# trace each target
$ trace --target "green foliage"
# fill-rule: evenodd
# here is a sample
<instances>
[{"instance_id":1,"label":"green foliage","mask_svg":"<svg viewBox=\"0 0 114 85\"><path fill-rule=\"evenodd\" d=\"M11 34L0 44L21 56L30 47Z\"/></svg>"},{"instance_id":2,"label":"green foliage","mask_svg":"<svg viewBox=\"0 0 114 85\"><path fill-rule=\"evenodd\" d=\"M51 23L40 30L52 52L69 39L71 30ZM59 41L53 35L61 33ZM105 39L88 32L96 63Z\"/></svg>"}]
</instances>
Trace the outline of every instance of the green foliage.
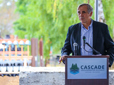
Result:
<instances>
[{"instance_id":1,"label":"green foliage","mask_svg":"<svg viewBox=\"0 0 114 85\"><path fill-rule=\"evenodd\" d=\"M106 24L108 24L109 30L112 38L113 36L114 38L113 34L114 24L113 25L114 19L114 5L113 7L114 3L114 0L102 0L103 8L104 13L106 21Z\"/></svg>"},{"instance_id":2,"label":"green foliage","mask_svg":"<svg viewBox=\"0 0 114 85\"><path fill-rule=\"evenodd\" d=\"M24 35L27 35L28 39L30 39L34 37L39 39L42 38L43 38L44 50L44 57L49 58L49 53L51 45L53 47L53 51L54 53L58 53L61 49L63 47L64 41L65 40L68 29L69 26L79 22L78 16L77 13L77 8L79 4L83 3L87 3L88 0L18 0L17 5L17 12L21 13L20 14L20 18L14 24L15 32L20 38L24 38ZM90 3L93 7L94 5L94 1L90 1Z\"/></svg>"}]
</instances>

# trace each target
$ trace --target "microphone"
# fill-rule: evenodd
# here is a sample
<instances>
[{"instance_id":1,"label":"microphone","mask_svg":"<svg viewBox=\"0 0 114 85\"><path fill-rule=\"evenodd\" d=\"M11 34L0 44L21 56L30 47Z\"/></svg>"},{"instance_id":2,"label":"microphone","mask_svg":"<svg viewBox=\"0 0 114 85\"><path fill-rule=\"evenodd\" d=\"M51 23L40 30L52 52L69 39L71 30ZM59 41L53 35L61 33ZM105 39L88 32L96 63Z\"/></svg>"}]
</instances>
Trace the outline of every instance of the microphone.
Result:
<instances>
[{"instance_id":1,"label":"microphone","mask_svg":"<svg viewBox=\"0 0 114 85\"><path fill-rule=\"evenodd\" d=\"M78 44L77 43L73 43L74 49L74 56L77 55L77 48Z\"/></svg>"}]
</instances>

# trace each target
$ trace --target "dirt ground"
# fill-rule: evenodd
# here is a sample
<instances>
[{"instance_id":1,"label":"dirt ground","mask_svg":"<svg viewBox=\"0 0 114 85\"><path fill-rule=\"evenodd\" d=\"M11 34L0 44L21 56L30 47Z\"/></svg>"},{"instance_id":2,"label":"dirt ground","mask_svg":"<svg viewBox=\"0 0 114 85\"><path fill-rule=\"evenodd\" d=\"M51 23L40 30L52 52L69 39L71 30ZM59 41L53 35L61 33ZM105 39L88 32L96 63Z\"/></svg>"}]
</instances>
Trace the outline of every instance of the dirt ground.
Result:
<instances>
[{"instance_id":1,"label":"dirt ground","mask_svg":"<svg viewBox=\"0 0 114 85\"><path fill-rule=\"evenodd\" d=\"M0 77L0 85L19 85L19 76L12 77L6 76L2 77L1 75Z\"/></svg>"}]
</instances>

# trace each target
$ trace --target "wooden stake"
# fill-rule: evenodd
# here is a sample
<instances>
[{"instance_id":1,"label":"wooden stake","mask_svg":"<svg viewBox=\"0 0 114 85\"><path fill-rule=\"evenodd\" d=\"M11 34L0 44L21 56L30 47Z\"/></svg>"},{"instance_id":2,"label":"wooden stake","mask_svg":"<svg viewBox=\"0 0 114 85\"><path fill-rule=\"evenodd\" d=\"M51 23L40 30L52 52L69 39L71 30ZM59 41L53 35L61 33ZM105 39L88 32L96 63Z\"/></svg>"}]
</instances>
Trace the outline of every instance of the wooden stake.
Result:
<instances>
[{"instance_id":1,"label":"wooden stake","mask_svg":"<svg viewBox=\"0 0 114 85\"><path fill-rule=\"evenodd\" d=\"M17 45L15 45L15 55L16 59L14 60L17 60Z\"/></svg>"},{"instance_id":2,"label":"wooden stake","mask_svg":"<svg viewBox=\"0 0 114 85\"><path fill-rule=\"evenodd\" d=\"M9 45L9 60L11 60L11 45Z\"/></svg>"},{"instance_id":3,"label":"wooden stake","mask_svg":"<svg viewBox=\"0 0 114 85\"><path fill-rule=\"evenodd\" d=\"M21 45L21 56L23 60L23 45Z\"/></svg>"},{"instance_id":4,"label":"wooden stake","mask_svg":"<svg viewBox=\"0 0 114 85\"><path fill-rule=\"evenodd\" d=\"M29 58L29 45L27 45L27 53L28 51L27 55Z\"/></svg>"},{"instance_id":5,"label":"wooden stake","mask_svg":"<svg viewBox=\"0 0 114 85\"><path fill-rule=\"evenodd\" d=\"M5 58L5 45L2 46L4 46L3 49L3 62Z\"/></svg>"}]
</instances>

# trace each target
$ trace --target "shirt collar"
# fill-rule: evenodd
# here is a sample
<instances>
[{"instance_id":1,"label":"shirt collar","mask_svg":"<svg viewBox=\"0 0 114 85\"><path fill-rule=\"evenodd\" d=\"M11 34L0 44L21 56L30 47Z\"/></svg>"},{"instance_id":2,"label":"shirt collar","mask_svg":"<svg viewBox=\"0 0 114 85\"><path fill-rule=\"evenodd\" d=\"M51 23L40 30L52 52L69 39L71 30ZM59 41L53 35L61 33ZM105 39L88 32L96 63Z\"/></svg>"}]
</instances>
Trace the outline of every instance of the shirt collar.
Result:
<instances>
[{"instance_id":1,"label":"shirt collar","mask_svg":"<svg viewBox=\"0 0 114 85\"><path fill-rule=\"evenodd\" d=\"M88 31L91 27L92 29L93 22L92 18L91 20L91 23L88 28ZM85 29L84 28L86 29L81 22L81 28Z\"/></svg>"}]
</instances>

